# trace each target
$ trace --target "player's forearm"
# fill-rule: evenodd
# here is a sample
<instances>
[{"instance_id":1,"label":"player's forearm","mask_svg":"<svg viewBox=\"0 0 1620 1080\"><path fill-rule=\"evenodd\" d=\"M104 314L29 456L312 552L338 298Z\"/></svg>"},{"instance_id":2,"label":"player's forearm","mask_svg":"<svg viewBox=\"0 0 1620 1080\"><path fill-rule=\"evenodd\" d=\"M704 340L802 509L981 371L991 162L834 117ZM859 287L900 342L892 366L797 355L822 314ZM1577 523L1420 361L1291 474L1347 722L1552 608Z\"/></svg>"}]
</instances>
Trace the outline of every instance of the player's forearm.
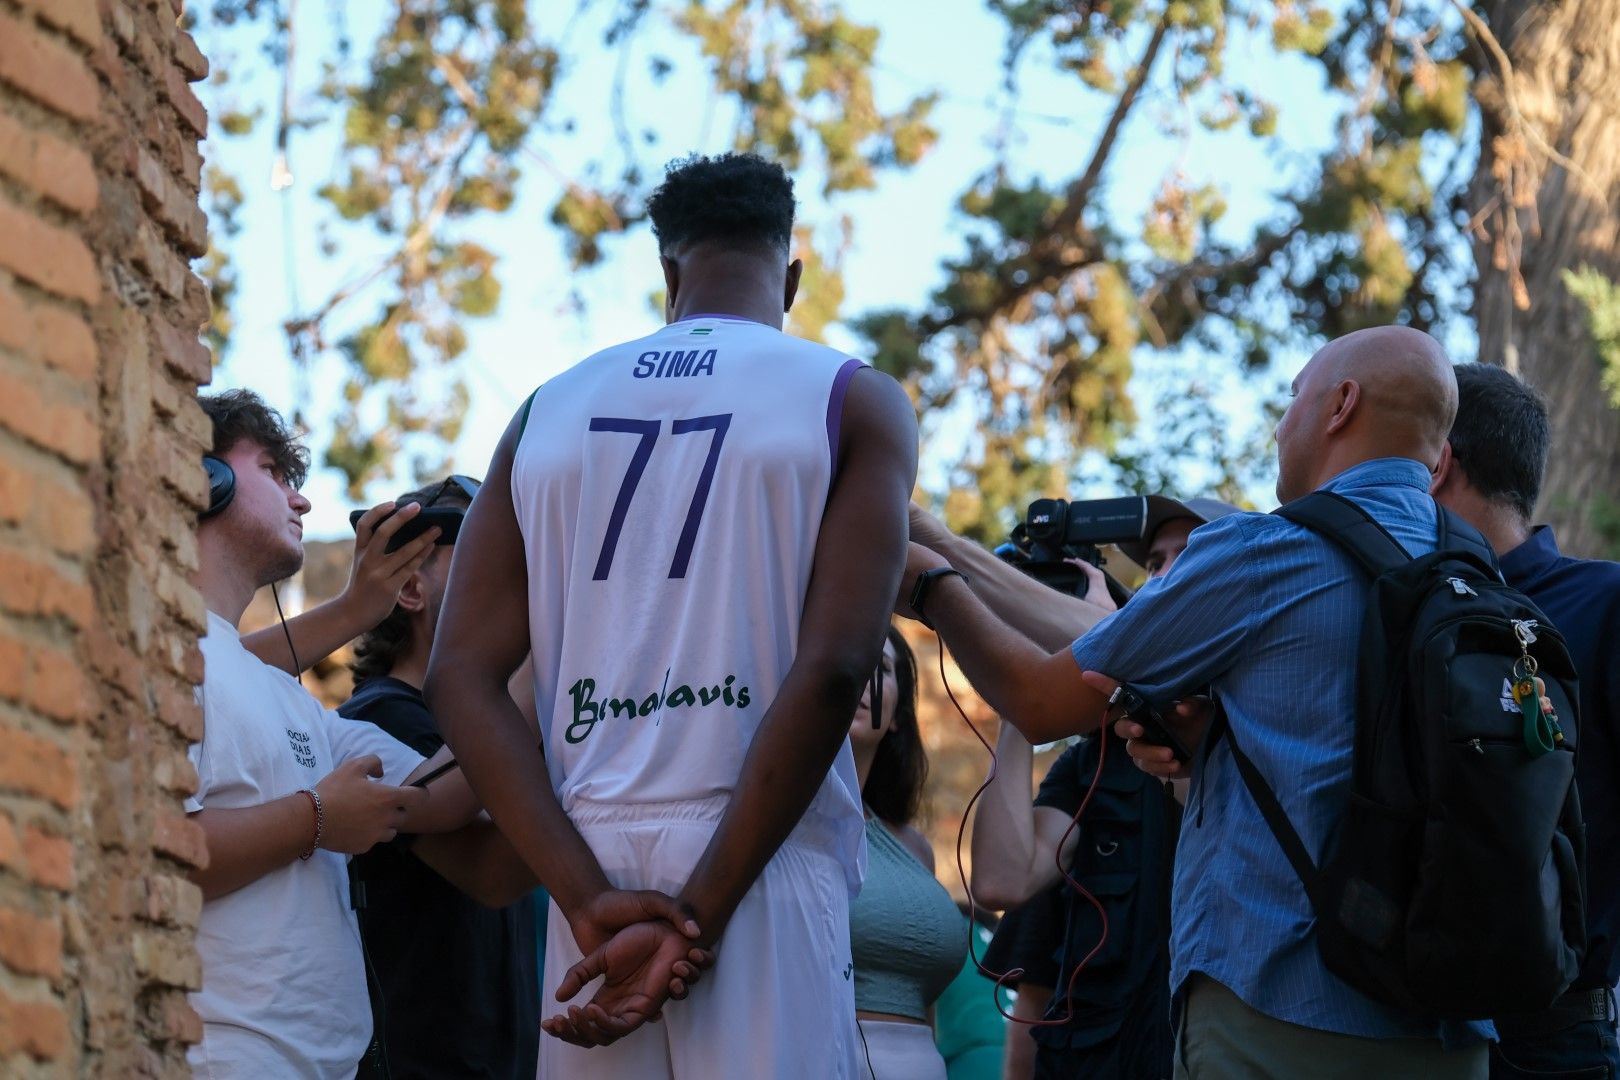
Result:
<instances>
[{"instance_id":1,"label":"player's forearm","mask_svg":"<svg viewBox=\"0 0 1620 1080\"><path fill-rule=\"evenodd\" d=\"M860 691L857 679L798 671L791 674L762 721L743 764L736 789L720 823L678 899L690 906L706 945L716 942L741 900L808 809L843 744Z\"/></svg>"},{"instance_id":2,"label":"player's forearm","mask_svg":"<svg viewBox=\"0 0 1620 1080\"><path fill-rule=\"evenodd\" d=\"M512 904L533 890L538 882L534 874L495 825L487 819L479 818L453 833L419 837L412 846L412 854L467 895L487 907L498 908Z\"/></svg>"},{"instance_id":3,"label":"player's forearm","mask_svg":"<svg viewBox=\"0 0 1620 1080\"><path fill-rule=\"evenodd\" d=\"M610 885L590 849L561 808L553 790L544 757L517 707L506 693L504 677L481 680L430 671L426 692L430 707L471 789L527 866L569 916Z\"/></svg>"},{"instance_id":4,"label":"player's forearm","mask_svg":"<svg viewBox=\"0 0 1620 1080\"><path fill-rule=\"evenodd\" d=\"M297 793L256 806L232 809L206 808L190 816L203 830L209 857L207 866L192 873L192 880L202 889L205 901L225 896L292 862L309 850L315 836L315 812L310 798L302 793Z\"/></svg>"},{"instance_id":5,"label":"player's forearm","mask_svg":"<svg viewBox=\"0 0 1620 1080\"><path fill-rule=\"evenodd\" d=\"M927 601L927 613L965 676L980 696L1031 743L1046 742L1091 730L1099 723L1101 698L1095 702L1066 700L1063 695L1051 693L1042 668L1052 655L994 616L985 604L957 577L941 577Z\"/></svg>"},{"instance_id":6,"label":"player's forearm","mask_svg":"<svg viewBox=\"0 0 1620 1080\"><path fill-rule=\"evenodd\" d=\"M1029 887L1036 858L1036 837L1030 791L1033 767L1033 747L1011 724L1003 723L997 745L995 775L980 798L972 829L972 884L977 902L1003 910L1023 902L1034 890Z\"/></svg>"},{"instance_id":7,"label":"player's forearm","mask_svg":"<svg viewBox=\"0 0 1620 1080\"><path fill-rule=\"evenodd\" d=\"M1059 592L1027 575L972 541L951 533L929 543L956 568L968 576L973 591L998 618L1050 653L1068 646L1103 618L1109 612L1082 599Z\"/></svg>"},{"instance_id":8,"label":"player's forearm","mask_svg":"<svg viewBox=\"0 0 1620 1080\"><path fill-rule=\"evenodd\" d=\"M288 648L289 635L302 670L308 670L321 660L371 628L352 609L348 600L341 596L287 620L285 633L278 624L242 637L242 645L264 662L296 676L301 672Z\"/></svg>"}]
</instances>

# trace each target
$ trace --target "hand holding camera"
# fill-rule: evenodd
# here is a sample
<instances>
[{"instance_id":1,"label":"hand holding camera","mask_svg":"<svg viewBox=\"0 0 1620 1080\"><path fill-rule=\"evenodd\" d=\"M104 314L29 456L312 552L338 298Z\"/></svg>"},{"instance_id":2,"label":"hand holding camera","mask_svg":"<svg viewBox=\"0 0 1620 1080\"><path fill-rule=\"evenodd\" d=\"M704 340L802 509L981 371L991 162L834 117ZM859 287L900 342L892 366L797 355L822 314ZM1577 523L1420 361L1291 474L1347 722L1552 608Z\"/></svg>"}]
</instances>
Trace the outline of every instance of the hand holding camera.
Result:
<instances>
[{"instance_id":1,"label":"hand holding camera","mask_svg":"<svg viewBox=\"0 0 1620 1080\"><path fill-rule=\"evenodd\" d=\"M351 523L356 531L354 558L349 581L340 598L364 625L369 627L381 622L392 611L400 591L409 579L429 558L441 533L441 526L420 520L431 514L416 503L407 503L396 511L394 502L388 501L364 511L351 513Z\"/></svg>"}]
</instances>

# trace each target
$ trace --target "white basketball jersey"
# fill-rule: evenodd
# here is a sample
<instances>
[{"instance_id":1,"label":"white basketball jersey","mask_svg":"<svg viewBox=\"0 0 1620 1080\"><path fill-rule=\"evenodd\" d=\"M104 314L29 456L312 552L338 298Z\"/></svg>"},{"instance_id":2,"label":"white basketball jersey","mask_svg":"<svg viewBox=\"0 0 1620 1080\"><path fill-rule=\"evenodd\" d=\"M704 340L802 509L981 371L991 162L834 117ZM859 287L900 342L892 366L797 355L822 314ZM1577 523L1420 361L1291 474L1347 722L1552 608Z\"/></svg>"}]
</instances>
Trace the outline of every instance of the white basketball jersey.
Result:
<instances>
[{"instance_id":1,"label":"white basketball jersey","mask_svg":"<svg viewBox=\"0 0 1620 1080\"><path fill-rule=\"evenodd\" d=\"M542 386L535 394L515 455L511 491L526 551L536 698L551 778L565 811L580 802L667 803L732 793L755 732L793 662L816 543L834 471L844 391L860 362L753 321L702 315L596 354ZM809 810L837 823L852 889L858 886L864 860L859 786L847 740Z\"/></svg>"}]
</instances>

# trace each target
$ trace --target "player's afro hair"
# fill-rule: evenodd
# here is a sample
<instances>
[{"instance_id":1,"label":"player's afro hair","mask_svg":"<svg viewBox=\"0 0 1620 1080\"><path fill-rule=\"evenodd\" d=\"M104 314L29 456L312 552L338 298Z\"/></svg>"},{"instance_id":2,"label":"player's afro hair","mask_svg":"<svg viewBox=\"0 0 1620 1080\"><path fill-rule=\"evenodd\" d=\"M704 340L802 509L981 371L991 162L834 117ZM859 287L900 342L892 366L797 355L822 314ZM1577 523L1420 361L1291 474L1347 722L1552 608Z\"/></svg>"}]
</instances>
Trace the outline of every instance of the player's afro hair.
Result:
<instances>
[{"instance_id":1,"label":"player's afro hair","mask_svg":"<svg viewBox=\"0 0 1620 1080\"><path fill-rule=\"evenodd\" d=\"M792 180L780 165L751 154L727 153L712 157L694 155L669 163L663 183L651 194L647 209L663 255L690 244L716 241L739 248L787 252L789 247L795 208Z\"/></svg>"}]
</instances>

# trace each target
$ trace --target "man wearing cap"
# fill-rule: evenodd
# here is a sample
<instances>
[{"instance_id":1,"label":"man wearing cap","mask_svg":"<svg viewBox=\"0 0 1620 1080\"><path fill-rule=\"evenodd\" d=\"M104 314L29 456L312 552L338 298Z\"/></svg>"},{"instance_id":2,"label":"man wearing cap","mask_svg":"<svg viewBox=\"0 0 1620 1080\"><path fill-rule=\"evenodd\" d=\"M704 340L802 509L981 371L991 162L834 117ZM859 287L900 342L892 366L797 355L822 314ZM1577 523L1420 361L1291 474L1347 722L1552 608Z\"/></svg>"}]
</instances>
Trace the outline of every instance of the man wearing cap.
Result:
<instances>
[{"instance_id":1,"label":"man wearing cap","mask_svg":"<svg viewBox=\"0 0 1620 1080\"><path fill-rule=\"evenodd\" d=\"M1009 1076L1048 1077L1084 1075L1168 1076L1172 1044L1168 990L1169 875L1180 811L1166 787L1131 766L1121 740L1109 733L1106 751L1091 737L1070 746L1050 768L1032 805L1029 798L1034 749L1010 723L1001 725L995 776L981 798L972 836L974 898L986 906L1010 910L996 941L984 960L993 971L1048 968L1044 979L1022 979L1017 1016L1061 1023L1028 1029L1032 1044L1019 1028L1009 1033ZM1196 527L1239 509L1210 497L1181 500L1149 495L1142 540L1119 543L1119 550L1157 579L1168 572ZM1042 589L1030 602L1074 613L1075 623L1054 633L1051 643L1074 639L1113 606L1094 569L1087 566L1091 604ZM1102 928L1095 909L1061 879L1059 859L1108 911L1110 947L1092 957L1072 998L1066 989L1075 968L1098 944ZM974 560L972 587L994 607L988 593L1030 580L1006 563ZM913 512L912 533L956 563L958 549L974 546L947 533L936 520ZM1095 776L1098 782L1082 828L1068 829ZM1025 626L1009 615L1008 622L1044 644L1044 622ZM1057 993L1040 993L1040 982L1054 980Z\"/></svg>"}]
</instances>

